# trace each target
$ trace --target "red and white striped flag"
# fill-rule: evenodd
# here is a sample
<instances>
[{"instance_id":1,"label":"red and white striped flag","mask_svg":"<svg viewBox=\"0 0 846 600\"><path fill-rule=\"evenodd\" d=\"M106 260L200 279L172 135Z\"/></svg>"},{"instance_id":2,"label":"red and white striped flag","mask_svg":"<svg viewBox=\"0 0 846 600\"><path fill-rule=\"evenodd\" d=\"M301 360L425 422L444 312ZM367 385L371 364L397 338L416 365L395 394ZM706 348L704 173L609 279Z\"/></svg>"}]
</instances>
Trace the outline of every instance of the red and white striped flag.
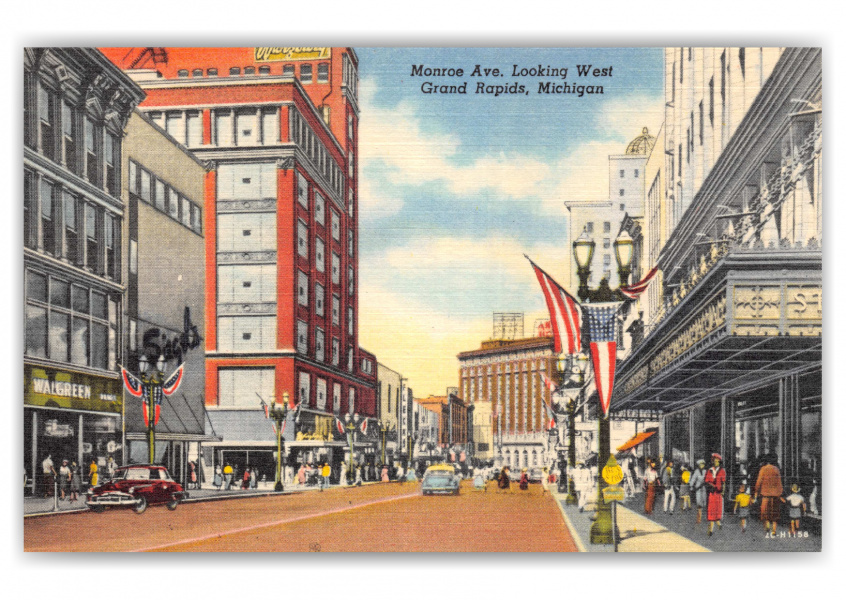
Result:
<instances>
[{"instance_id":1,"label":"red and white striped flag","mask_svg":"<svg viewBox=\"0 0 846 600\"><path fill-rule=\"evenodd\" d=\"M543 373L541 373L541 376L544 384L551 392L555 392L557 388L556 384L549 378Z\"/></svg>"},{"instance_id":2,"label":"red and white striped flag","mask_svg":"<svg viewBox=\"0 0 846 600\"><path fill-rule=\"evenodd\" d=\"M544 271L527 257L533 268L543 291L550 316L556 353L565 352L569 354L578 353L581 349L581 337L582 307L574 297L568 293Z\"/></svg>"},{"instance_id":3,"label":"red and white striped flag","mask_svg":"<svg viewBox=\"0 0 846 600\"><path fill-rule=\"evenodd\" d=\"M551 429L555 428L556 422L555 415L550 406L545 402L543 403L547 417L547 429Z\"/></svg>"},{"instance_id":4,"label":"red and white striped flag","mask_svg":"<svg viewBox=\"0 0 846 600\"><path fill-rule=\"evenodd\" d=\"M335 419L337 431L343 435L346 431L344 425L341 420L336 417Z\"/></svg>"},{"instance_id":5,"label":"red and white striped flag","mask_svg":"<svg viewBox=\"0 0 846 600\"><path fill-rule=\"evenodd\" d=\"M651 281L657 273L658 268L654 266L642 280L630 286L622 286L619 288L620 292L630 299L635 300L645 291Z\"/></svg>"},{"instance_id":6,"label":"red and white striped flag","mask_svg":"<svg viewBox=\"0 0 846 600\"><path fill-rule=\"evenodd\" d=\"M614 382L616 363L616 333L617 329L616 314L622 302L590 304L585 306L588 312L588 331L590 338L590 349L595 378L595 383L599 397L603 415L607 417L609 411Z\"/></svg>"},{"instance_id":7,"label":"red and white striped flag","mask_svg":"<svg viewBox=\"0 0 846 600\"><path fill-rule=\"evenodd\" d=\"M365 417L362 422L360 429L363 435L366 435L368 426L368 421Z\"/></svg>"}]
</instances>

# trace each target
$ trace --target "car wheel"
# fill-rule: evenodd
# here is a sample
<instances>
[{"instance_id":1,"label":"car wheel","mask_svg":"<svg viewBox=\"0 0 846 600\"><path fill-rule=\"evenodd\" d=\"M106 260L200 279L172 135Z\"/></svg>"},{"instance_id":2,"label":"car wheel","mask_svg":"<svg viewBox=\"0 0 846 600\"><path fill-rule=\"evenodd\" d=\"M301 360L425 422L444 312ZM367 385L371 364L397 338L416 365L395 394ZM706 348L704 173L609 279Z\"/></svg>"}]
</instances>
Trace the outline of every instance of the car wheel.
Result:
<instances>
[{"instance_id":1,"label":"car wheel","mask_svg":"<svg viewBox=\"0 0 846 600\"><path fill-rule=\"evenodd\" d=\"M148 505L146 498L142 497L139 497L136 502L134 510L137 514L141 514L145 511Z\"/></svg>"},{"instance_id":2,"label":"car wheel","mask_svg":"<svg viewBox=\"0 0 846 600\"><path fill-rule=\"evenodd\" d=\"M105 506L100 505L96 505L91 507L90 508L91 511L97 513L103 513L105 510Z\"/></svg>"},{"instance_id":3,"label":"car wheel","mask_svg":"<svg viewBox=\"0 0 846 600\"><path fill-rule=\"evenodd\" d=\"M172 498L166 505L168 509L172 511L176 510L179 504L179 500L176 498Z\"/></svg>"}]
</instances>

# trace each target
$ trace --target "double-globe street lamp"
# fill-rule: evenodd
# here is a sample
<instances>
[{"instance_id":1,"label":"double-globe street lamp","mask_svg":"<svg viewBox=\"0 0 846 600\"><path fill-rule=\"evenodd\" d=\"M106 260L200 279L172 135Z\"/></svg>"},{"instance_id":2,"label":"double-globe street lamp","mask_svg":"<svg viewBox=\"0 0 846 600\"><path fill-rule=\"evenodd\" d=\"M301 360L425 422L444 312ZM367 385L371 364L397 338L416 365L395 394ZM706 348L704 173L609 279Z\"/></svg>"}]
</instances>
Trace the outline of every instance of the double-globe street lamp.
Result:
<instances>
[{"instance_id":1,"label":"double-globe street lamp","mask_svg":"<svg viewBox=\"0 0 846 600\"><path fill-rule=\"evenodd\" d=\"M618 289L611 290L607 275L603 276L597 289L589 289L588 282L591 273L590 269L596 244L585 229L578 239L572 243L579 281L578 297L584 303L618 302L628 300ZM597 509L594 522L590 532L590 541L594 544L614 544L615 535L610 505L604 501L599 482L597 480ZM624 229L618 236L614 243L620 286L627 285L632 263L634 242L628 233ZM598 415L598 458L597 470L599 474L611 455L610 432L610 415L604 415L601 406Z\"/></svg>"},{"instance_id":2,"label":"double-globe street lamp","mask_svg":"<svg viewBox=\"0 0 846 600\"><path fill-rule=\"evenodd\" d=\"M282 471L282 465L284 450L283 426L286 420L289 401L289 392L283 392L283 402L279 404L272 400L268 408L263 399L261 402L261 407L266 410L267 417L274 420L277 439L277 449L276 480L274 490L280 492L284 490Z\"/></svg>"}]
</instances>

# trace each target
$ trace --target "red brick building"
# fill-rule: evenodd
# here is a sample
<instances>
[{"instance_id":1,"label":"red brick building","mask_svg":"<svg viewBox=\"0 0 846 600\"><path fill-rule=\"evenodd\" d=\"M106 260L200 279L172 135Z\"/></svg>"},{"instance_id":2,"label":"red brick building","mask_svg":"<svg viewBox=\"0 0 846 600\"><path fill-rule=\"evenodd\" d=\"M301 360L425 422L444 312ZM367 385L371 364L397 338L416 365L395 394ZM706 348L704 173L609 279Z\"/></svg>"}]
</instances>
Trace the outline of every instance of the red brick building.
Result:
<instances>
[{"instance_id":1,"label":"red brick building","mask_svg":"<svg viewBox=\"0 0 846 600\"><path fill-rule=\"evenodd\" d=\"M281 401L285 392L302 405L299 422L286 425L285 437L310 455L302 459L338 461L342 442L334 440L333 414L355 413L375 418L375 357L358 347L358 193L357 147L358 141L357 56L351 48L106 48L101 50L117 65L127 70L148 95L139 109L208 164L205 188L206 330L206 403L212 427L223 439L216 458L242 464L271 464L275 436L260 407L260 399Z\"/></svg>"}]
</instances>

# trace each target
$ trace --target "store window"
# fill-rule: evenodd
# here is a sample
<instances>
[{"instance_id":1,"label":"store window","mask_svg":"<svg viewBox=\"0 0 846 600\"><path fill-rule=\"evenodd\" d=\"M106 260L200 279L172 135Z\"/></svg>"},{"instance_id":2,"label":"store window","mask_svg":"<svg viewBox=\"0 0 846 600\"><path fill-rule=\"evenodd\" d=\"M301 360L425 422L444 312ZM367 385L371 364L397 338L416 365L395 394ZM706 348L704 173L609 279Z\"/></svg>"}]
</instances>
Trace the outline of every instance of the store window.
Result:
<instances>
[{"instance_id":1,"label":"store window","mask_svg":"<svg viewBox=\"0 0 846 600\"><path fill-rule=\"evenodd\" d=\"M665 431L666 449L665 456L674 460L677 465L687 464L692 466L693 462L690 453L690 414L687 410L667 416L664 423L666 432Z\"/></svg>"},{"instance_id":2,"label":"store window","mask_svg":"<svg viewBox=\"0 0 846 600\"><path fill-rule=\"evenodd\" d=\"M754 485L763 458L768 456L775 457L779 467L783 466L782 457L780 453L780 437L778 395L777 386L770 386L738 400L735 405L734 442L735 450L735 464L738 471L746 470L749 475L750 483Z\"/></svg>"}]
</instances>

